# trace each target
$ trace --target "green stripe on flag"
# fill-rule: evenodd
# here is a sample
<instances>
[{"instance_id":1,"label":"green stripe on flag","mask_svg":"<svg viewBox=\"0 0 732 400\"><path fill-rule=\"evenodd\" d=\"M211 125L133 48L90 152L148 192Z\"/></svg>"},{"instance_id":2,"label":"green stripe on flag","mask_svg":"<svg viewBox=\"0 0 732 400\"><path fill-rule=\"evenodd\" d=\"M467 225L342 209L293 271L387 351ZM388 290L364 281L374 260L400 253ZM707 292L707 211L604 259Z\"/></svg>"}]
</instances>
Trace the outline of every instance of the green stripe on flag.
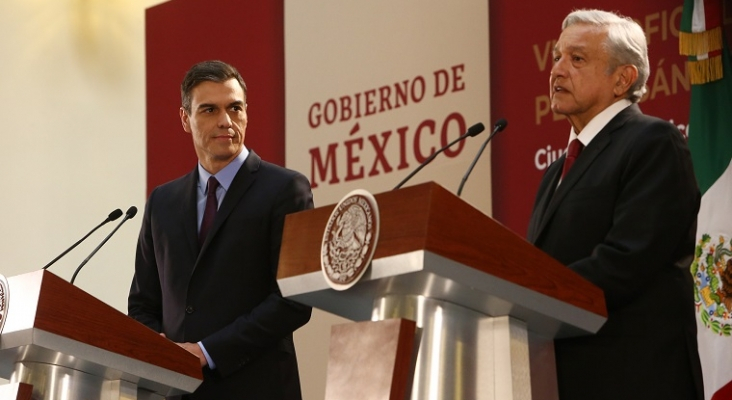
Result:
<instances>
[{"instance_id":1,"label":"green stripe on flag","mask_svg":"<svg viewBox=\"0 0 732 400\"><path fill-rule=\"evenodd\" d=\"M729 166L732 159L732 67L730 63L730 55L727 43L724 43L722 52L723 78L718 80L698 85L691 85L691 108L689 124L689 146L691 150L695 172L701 192L705 193Z\"/></svg>"},{"instance_id":2,"label":"green stripe on flag","mask_svg":"<svg viewBox=\"0 0 732 400\"><path fill-rule=\"evenodd\" d=\"M680 31L685 32L692 32L692 18L694 6L694 0L685 0L683 5L682 18L681 17Z\"/></svg>"}]
</instances>

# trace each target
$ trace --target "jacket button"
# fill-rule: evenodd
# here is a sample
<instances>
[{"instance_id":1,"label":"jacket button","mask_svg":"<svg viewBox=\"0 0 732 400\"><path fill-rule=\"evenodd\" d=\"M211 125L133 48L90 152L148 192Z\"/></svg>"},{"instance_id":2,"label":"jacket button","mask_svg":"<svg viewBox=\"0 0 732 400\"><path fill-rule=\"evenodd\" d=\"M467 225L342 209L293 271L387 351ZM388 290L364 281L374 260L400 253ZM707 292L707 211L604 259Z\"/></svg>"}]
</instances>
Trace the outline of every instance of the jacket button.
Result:
<instances>
[{"instance_id":1,"label":"jacket button","mask_svg":"<svg viewBox=\"0 0 732 400\"><path fill-rule=\"evenodd\" d=\"M185 310L187 314L191 314L195 311L194 307L189 305L189 306L186 307L186 310Z\"/></svg>"}]
</instances>

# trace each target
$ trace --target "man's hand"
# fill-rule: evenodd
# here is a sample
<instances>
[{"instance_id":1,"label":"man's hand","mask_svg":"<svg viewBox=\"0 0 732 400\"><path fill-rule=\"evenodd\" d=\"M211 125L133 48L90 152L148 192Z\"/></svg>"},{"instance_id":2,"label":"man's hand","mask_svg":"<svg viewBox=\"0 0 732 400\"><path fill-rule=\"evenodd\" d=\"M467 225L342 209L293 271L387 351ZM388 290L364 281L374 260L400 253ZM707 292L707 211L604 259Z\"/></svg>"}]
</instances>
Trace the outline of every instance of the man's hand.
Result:
<instances>
[{"instance_id":1,"label":"man's hand","mask_svg":"<svg viewBox=\"0 0 732 400\"><path fill-rule=\"evenodd\" d=\"M201 367L207 366L207 361L200 346L196 343L175 343L179 346L198 357L200 362Z\"/></svg>"},{"instance_id":2,"label":"man's hand","mask_svg":"<svg viewBox=\"0 0 732 400\"><path fill-rule=\"evenodd\" d=\"M207 361L204 355L202 350L198 344L194 343L175 343L179 346L198 357L201 367L207 366ZM160 333L161 337L166 337L165 333Z\"/></svg>"}]
</instances>

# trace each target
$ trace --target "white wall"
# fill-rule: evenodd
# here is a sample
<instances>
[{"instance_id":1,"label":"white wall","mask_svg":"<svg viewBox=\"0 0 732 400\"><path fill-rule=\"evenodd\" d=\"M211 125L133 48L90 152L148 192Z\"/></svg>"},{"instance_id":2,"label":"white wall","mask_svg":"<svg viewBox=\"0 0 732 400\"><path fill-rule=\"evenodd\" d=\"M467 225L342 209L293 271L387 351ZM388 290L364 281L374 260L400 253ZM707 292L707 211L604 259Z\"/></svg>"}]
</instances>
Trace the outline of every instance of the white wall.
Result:
<instances>
[{"instance_id":1,"label":"white wall","mask_svg":"<svg viewBox=\"0 0 732 400\"><path fill-rule=\"evenodd\" d=\"M110 211L135 205L142 211L145 200L145 117L144 8L163 2L159 0L3 0L0 4L0 127L0 185L3 189L0 202L0 274L10 276L39 269L106 218ZM81 271L75 282L78 286L120 310L126 310L126 297L133 271L134 249L141 218L137 217L127 222ZM49 269L66 280L70 279L75 269L118 222L113 222L98 231L75 250Z\"/></svg>"}]
</instances>

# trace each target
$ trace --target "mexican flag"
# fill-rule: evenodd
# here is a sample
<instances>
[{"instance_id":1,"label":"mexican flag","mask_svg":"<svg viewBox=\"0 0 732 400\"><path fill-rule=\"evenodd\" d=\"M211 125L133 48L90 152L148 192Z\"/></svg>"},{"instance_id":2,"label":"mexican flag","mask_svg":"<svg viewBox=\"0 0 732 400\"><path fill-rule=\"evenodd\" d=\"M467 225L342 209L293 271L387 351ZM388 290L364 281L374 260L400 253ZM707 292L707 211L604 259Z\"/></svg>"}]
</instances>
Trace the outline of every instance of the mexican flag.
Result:
<instances>
[{"instance_id":1,"label":"mexican flag","mask_svg":"<svg viewBox=\"0 0 732 400\"><path fill-rule=\"evenodd\" d=\"M682 17L680 40L680 53L688 56L687 70L691 85L691 105L689 125L687 131L696 175L702 195L701 208L698 217L697 243L695 257L690 270L694 277L699 349L702 364L706 399L719 400L732 400L732 70L731 61L723 19L722 0L685 0Z\"/></svg>"}]
</instances>

